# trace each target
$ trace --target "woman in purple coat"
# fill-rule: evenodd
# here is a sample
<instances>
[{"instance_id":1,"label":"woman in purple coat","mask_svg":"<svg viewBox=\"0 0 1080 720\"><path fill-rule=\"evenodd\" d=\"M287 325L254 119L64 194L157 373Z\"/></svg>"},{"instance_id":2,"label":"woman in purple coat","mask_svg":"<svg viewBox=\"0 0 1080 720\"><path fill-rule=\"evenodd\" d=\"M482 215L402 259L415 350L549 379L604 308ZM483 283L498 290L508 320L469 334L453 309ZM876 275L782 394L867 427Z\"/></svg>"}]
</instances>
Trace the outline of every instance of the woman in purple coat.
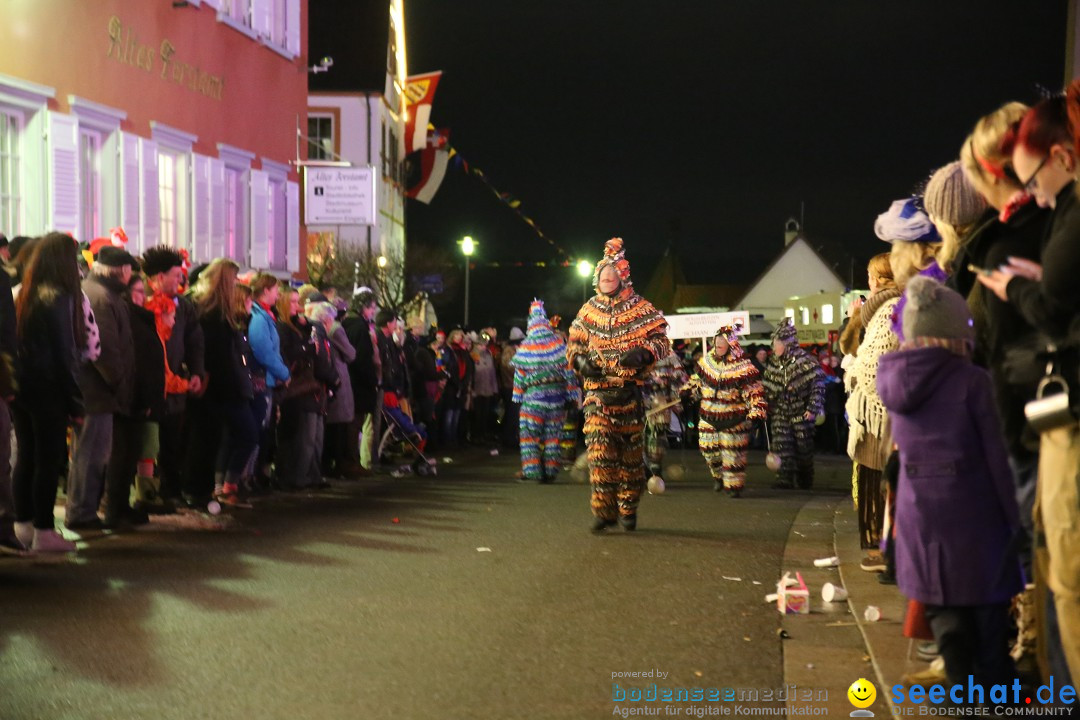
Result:
<instances>
[{"instance_id":1,"label":"woman in purple coat","mask_svg":"<svg viewBox=\"0 0 1080 720\"><path fill-rule=\"evenodd\" d=\"M905 340L899 351L881 356L877 379L878 391L892 418L892 435L899 449L901 467L896 509L897 585L906 596L926 604L926 614L944 661L949 683L966 683L969 675L985 685L1010 682L1016 671L1008 652L1009 601L1024 588L1013 540L1020 526L1014 488L988 374L969 360L975 333L964 298L928 277L913 277L907 288L908 301L902 317Z\"/></svg>"}]
</instances>

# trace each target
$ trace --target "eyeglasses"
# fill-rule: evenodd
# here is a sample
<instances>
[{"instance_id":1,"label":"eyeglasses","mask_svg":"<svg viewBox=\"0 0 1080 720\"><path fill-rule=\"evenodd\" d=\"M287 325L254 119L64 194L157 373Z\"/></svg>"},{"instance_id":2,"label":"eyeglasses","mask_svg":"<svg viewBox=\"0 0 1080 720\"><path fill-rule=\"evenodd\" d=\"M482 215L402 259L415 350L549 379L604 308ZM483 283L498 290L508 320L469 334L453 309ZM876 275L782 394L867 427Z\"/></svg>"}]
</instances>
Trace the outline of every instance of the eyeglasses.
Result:
<instances>
[{"instance_id":1,"label":"eyeglasses","mask_svg":"<svg viewBox=\"0 0 1080 720\"><path fill-rule=\"evenodd\" d=\"M1038 165L1027 181L1022 183L1022 189L1027 193L1031 194L1038 175L1050 158L1050 154L1046 154Z\"/></svg>"}]
</instances>

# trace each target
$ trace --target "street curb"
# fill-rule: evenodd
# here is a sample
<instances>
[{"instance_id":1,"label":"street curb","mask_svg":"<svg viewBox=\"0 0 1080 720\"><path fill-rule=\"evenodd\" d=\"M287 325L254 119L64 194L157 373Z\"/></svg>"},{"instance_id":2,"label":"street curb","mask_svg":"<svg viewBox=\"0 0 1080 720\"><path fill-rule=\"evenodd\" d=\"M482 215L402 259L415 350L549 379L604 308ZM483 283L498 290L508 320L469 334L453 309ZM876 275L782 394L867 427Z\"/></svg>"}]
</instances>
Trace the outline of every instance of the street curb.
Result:
<instances>
[{"instance_id":1,"label":"street curb","mask_svg":"<svg viewBox=\"0 0 1080 720\"><path fill-rule=\"evenodd\" d=\"M782 654L785 687L795 686L801 689L826 690L827 701L788 701L788 717L799 715L808 706L828 708L828 715L848 716L853 708L847 698L847 690L854 681L865 676L872 667L863 635L858 631L850 603L827 603L821 599L821 586L827 582L840 583L837 567L816 568L813 560L833 556L836 543L836 517L847 498L843 496L814 496L807 501L793 520L785 546L781 572L800 572L810 592L811 611L809 615L786 615L781 618L781 629L791 636L783 642ZM880 716L886 716L889 709L880 693L871 709Z\"/></svg>"}]
</instances>

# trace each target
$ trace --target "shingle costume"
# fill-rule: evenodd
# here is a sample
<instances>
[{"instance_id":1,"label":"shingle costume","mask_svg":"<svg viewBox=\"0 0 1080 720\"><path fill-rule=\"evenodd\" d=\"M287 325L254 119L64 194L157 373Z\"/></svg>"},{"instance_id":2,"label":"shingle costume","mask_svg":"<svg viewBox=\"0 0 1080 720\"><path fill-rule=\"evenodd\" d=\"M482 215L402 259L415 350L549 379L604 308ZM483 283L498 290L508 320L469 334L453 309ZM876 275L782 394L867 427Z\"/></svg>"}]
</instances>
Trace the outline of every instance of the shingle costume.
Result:
<instances>
[{"instance_id":1,"label":"shingle costume","mask_svg":"<svg viewBox=\"0 0 1080 720\"><path fill-rule=\"evenodd\" d=\"M576 402L576 383L565 362L566 346L552 331L541 300L534 300L530 306L527 334L510 363L514 369L513 402L521 404L519 416L520 448L523 475L525 479L543 482L553 482L559 470L561 457L560 441L568 402Z\"/></svg>"},{"instance_id":2,"label":"shingle costume","mask_svg":"<svg viewBox=\"0 0 1080 720\"><path fill-rule=\"evenodd\" d=\"M814 472L813 461L815 417L823 411L825 381L823 372L818 362L799 346L796 330L789 318L785 317L774 332L772 340L783 342L786 348L783 356L771 355L765 368L763 381L770 414L769 423L772 451L781 457L781 466L777 473L779 482L777 487L792 488L797 483L800 488L812 487Z\"/></svg>"},{"instance_id":3,"label":"shingle costume","mask_svg":"<svg viewBox=\"0 0 1080 720\"><path fill-rule=\"evenodd\" d=\"M670 343L666 334L666 323L661 313L634 292L621 238L615 238L606 242L603 259L597 264L594 275L597 294L583 305L570 328L567 360L572 368L582 376L584 393L584 428L592 489L593 531L599 532L619 520L628 531L636 528L636 511L645 477L643 442L645 423L641 386L655 363L670 354ZM610 295L599 291L600 274L609 266L617 273L619 285Z\"/></svg>"},{"instance_id":4,"label":"shingle costume","mask_svg":"<svg viewBox=\"0 0 1080 720\"><path fill-rule=\"evenodd\" d=\"M661 475L663 461L667 448L667 436L675 406L660 410L655 410L679 399L679 391L689 380L678 355L673 353L656 363L646 380L643 388L646 408L648 412L645 442L645 452L648 469L651 475Z\"/></svg>"},{"instance_id":5,"label":"shingle costume","mask_svg":"<svg viewBox=\"0 0 1080 720\"><path fill-rule=\"evenodd\" d=\"M744 488L750 430L753 422L766 417L765 392L757 369L746 356L737 339L738 328L724 325L717 332L715 337L725 339L729 346L721 357L715 348L702 356L697 365L696 375L699 379L701 396L699 435L699 445L714 480L714 490L723 490L737 498Z\"/></svg>"}]
</instances>

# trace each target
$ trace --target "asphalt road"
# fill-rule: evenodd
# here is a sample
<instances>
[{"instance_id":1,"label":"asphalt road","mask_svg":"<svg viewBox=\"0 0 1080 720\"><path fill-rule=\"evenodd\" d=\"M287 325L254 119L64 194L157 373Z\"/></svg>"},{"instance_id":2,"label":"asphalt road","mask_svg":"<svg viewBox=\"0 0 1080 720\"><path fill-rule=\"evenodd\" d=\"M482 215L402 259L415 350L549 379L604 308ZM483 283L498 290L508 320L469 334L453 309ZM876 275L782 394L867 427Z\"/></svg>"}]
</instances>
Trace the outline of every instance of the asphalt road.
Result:
<instances>
[{"instance_id":1,"label":"asphalt road","mask_svg":"<svg viewBox=\"0 0 1080 720\"><path fill-rule=\"evenodd\" d=\"M820 462L815 492L773 490L759 453L753 457L748 492L739 500L713 493L700 455L675 451L670 459L688 470L664 495L643 498L637 533L589 534L588 487L565 475L552 486L524 485L511 479L517 458L474 452L440 468L438 478L384 477L305 496L274 496L247 510L235 510L223 529L195 529L173 517L135 534L89 537L75 560L51 563L0 559L0 717L4 720L83 718L606 718L621 707L612 694L629 687L778 688L784 683L779 614L762 600L774 588L792 520L810 497L848 492L850 464L833 456ZM613 673L666 672L659 677L613 677ZM693 703L674 707L688 718Z\"/></svg>"}]
</instances>

